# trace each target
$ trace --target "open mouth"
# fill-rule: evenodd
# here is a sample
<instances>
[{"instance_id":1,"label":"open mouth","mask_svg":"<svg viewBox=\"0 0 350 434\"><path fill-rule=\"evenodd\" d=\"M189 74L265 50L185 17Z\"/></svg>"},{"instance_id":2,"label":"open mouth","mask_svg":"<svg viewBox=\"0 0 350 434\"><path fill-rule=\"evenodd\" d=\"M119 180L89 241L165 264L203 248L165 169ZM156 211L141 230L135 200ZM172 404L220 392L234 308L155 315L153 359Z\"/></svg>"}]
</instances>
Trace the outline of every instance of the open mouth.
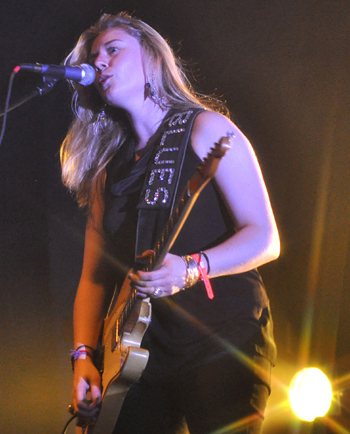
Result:
<instances>
[{"instance_id":1,"label":"open mouth","mask_svg":"<svg viewBox=\"0 0 350 434\"><path fill-rule=\"evenodd\" d=\"M108 86L108 81L111 76L112 75L104 75L102 74L99 80L99 87L105 91Z\"/></svg>"}]
</instances>

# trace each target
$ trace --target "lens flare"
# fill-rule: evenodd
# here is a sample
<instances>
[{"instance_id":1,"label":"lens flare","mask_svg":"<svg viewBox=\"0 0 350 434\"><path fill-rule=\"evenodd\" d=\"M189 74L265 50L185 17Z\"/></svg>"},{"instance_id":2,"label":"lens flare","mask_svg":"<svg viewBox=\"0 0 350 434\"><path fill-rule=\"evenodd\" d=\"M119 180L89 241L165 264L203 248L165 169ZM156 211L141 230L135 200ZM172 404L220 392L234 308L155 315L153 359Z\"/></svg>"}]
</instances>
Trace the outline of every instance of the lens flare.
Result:
<instances>
[{"instance_id":1,"label":"lens flare","mask_svg":"<svg viewBox=\"0 0 350 434\"><path fill-rule=\"evenodd\" d=\"M326 375L319 368L305 368L294 376L291 382L289 390L289 399L290 405L293 411L298 418L305 421L312 421L317 417L321 417L325 415L329 409L332 399L332 390L331 385Z\"/></svg>"}]
</instances>

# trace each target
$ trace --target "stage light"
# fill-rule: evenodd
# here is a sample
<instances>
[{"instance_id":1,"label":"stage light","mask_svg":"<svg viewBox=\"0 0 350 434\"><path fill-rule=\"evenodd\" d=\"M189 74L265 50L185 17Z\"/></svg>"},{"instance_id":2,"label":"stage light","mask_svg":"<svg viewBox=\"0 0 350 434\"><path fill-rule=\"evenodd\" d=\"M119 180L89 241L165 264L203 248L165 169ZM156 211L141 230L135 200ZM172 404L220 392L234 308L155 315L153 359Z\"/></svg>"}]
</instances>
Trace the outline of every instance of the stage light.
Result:
<instances>
[{"instance_id":1,"label":"stage light","mask_svg":"<svg viewBox=\"0 0 350 434\"><path fill-rule=\"evenodd\" d=\"M317 417L321 417L325 415L329 409L332 399L332 390L331 385L326 375L319 368L305 368L294 376L291 382L289 390L289 399L290 405L295 415L300 419L306 421L312 421Z\"/></svg>"}]
</instances>

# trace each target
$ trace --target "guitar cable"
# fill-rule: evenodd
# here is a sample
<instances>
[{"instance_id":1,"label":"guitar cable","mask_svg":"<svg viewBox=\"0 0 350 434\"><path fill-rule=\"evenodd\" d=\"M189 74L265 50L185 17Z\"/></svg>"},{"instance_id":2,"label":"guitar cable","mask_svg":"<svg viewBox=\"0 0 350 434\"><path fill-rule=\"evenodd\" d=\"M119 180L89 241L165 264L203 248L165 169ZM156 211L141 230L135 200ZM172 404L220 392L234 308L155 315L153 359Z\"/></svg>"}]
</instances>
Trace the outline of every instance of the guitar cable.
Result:
<instances>
[{"instance_id":1,"label":"guitar cable","mask_svg":"<svg viewBox=\"0 0 350 434\"><path fill-rule=\"evenodd\" d=\"M63 429L62 434L67 434L67 430L71 422L76 418L78 417L75 415L74 415L71 417L70 418L65 425Z\"/></svg>"},{"instance_id":2,"label":"guitar cable","mask_svg":"<svg viewBox=\"0 0 350 434\"><path fill-rule=\"evenodd\" d=\"M78 418L78 416L72 413L74 412L72 403L68 407L68 411L72 414L73 414L70 418L66 423L63 429L61 434L67 434L67 430L69 426L74 419ZM87 428L87 425L80 425L77 423L76 425L82 428L82 434L84 434Z\"/></svg>"}]
</instances>

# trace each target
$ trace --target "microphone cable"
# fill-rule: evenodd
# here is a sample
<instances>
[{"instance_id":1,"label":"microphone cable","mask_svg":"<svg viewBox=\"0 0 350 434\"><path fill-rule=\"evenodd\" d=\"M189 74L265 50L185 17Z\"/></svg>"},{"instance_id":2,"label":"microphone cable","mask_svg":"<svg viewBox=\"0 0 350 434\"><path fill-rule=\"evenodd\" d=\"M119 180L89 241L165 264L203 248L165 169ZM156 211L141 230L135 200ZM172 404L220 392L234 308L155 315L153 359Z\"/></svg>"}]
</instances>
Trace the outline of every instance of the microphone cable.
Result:
<instances>
[{"instance_id":1,"label":"microphone cable","mask_svg":"<svg viewBox=\"0 0 350 434\"><path fill-rule=\"evenodd\" d=\"M4 112L0 113L0 117L4 117L0 135L0 146L1 146L5 131L7 118L7 114L14 109L20 106L36 96L42 96L48 93L53 88L57 81L57 78L48 78L46 77L41 85L37 85L35 90L21 100L10 107L9 104L12 91L13 82L16 75L20 70L20 66L16 66L13 70L10 77L7 94L4 110Z\"/></svg>"},{"instance_id":2,"label":"microphone cable","mask_svg":"<svg viewBox=\"0 0 350 434\"><path fill-rule=\"evenodd\" d=\"M6 100L5 104L3 117L4 117L1 130L0 139L0 147L4 136L7 118L8 111L10 98L11 95L14 78L19 69L15 68L12 72L10 77L7 94Z\"/></svg>"}]
</instances>

